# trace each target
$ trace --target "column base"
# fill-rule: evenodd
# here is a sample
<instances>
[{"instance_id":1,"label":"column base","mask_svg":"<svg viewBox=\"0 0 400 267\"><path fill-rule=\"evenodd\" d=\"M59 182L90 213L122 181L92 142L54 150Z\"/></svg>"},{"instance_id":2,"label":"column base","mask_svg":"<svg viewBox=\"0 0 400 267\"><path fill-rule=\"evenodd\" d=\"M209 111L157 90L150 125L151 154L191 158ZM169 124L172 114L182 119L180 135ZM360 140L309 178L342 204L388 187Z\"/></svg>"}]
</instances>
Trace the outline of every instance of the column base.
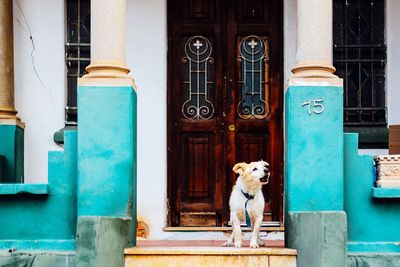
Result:
<instances>
[{"instance_id":1,"label":"column base","mask_svg":"<svg viewBox=\"0 0 400 267\"><path fill-rule=\"evenodd\" d=\"M124 256L123 251L128 245L132 245L133 233L131 232L132 228L132 220L127 218L117 217L84 216L78 218L77 229L77 252L75 260L75 266L81 267L92 266L107 266L124 267Z\"/></svg>"},{"instance_id":2,"label":"column base","mask_svg":"<svg viewBox=\"0 0 400 267\"><path fill-rule=\"evenodd\" d=\"M331 267L346 266L347 240L347 221L345 212L340 211L338 212L289 212L286 221L286 234L285 241L287 247L296 249L298 253L297 258L297 267Z\"/></svg>"}]
</instances>

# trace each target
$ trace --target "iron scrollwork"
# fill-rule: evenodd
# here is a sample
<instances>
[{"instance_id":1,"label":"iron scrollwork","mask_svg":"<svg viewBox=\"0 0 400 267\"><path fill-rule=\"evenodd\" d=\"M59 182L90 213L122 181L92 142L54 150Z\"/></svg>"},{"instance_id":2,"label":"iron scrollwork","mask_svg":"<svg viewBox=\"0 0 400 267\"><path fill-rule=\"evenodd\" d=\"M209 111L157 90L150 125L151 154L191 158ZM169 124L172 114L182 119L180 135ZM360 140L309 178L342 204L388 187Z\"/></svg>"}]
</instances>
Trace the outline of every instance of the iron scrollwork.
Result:
<instances>
[{"instance_id":1,"label":"iron scrollwork","mask_svg":"<svg viewBox=\"0 0 400 267\"><path fill-rule=\"evenodd\" d=\"M239 64L239 69L240 75L239 86L241 94L241 99L238 104L237 107L238 116L244 119L262 119L268 116L269 112L268 97L268 69L267 69L269 60L268 55L268 43L259 36L251 35L242 39L239 45L239 55L237 60Z\"/></svg>"},{"instance_id":2,"label":"iron scrollwork","mask_svg":"<svg viewBox=\"0 0 400 267\"><path fill-rule=\"evenodd\" d=\"M209 98L210 88L213 84L213 81L209 81L209 65L214 63L214 59L211 57L212 53L212 46L210 41L206 38L202 36L193 36L186 41L184 48L185 56L182 60L182 63L187 64L187 80L183 81L184 85L186 85L188 97L182 106L182 113L185 118L195 120L203 119L204 120L210 119L214 113L214 107Z\"/></svg>"}]
</instances>

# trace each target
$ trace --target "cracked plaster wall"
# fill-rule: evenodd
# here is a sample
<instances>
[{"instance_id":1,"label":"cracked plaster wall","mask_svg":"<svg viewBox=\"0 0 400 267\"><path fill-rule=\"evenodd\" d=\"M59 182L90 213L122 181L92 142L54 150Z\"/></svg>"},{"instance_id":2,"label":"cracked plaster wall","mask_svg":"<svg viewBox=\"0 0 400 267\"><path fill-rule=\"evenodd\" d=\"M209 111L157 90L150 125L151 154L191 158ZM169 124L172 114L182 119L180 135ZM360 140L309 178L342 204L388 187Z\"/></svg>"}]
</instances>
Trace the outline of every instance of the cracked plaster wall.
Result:
<instances>
[{"instance_id":1,"label":"cracked plaster wall","mask_svg":"<svg viewBox=\"0 0 400 267\"><path fill-rule=\"evenodd\" d=\"M53 141L53 133L64 126L65 86L64 41L64 0L14 0L14 40L15 82L15 101L18 114L26 125L25 134L25 183L40 183L47 182L47 151L52 150L60 150L59 146L55 145Z\"/></svg>"}]
</instances>

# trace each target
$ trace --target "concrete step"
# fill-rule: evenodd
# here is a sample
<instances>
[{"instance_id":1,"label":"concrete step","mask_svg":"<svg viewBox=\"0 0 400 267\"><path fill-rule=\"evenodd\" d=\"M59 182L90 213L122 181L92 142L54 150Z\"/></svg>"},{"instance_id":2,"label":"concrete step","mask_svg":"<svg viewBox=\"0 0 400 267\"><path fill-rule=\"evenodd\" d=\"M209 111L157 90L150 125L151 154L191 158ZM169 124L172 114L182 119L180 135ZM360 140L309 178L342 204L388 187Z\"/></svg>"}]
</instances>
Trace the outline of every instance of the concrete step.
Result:
<instances>
[{"instance_id":1,"label":"concrete step","mask_svg":"<svg viewBox=\"0 0 400 267\"><path fill-rule=\"evenodd\" d=\"M240 248L221 247L221 240L215 241L206 241L202 240L196 241L189 240L185 241L154 241L140 242L137 247L129 248L125 249L125 267L147 267L151 266L160 267L195 267L210 266L215 267L224 266L235 267L256 266L279 267L296 267L296 250L279 247L264 247L255 249L251 249L247 246Z\"/></svg>"}]
</instances>

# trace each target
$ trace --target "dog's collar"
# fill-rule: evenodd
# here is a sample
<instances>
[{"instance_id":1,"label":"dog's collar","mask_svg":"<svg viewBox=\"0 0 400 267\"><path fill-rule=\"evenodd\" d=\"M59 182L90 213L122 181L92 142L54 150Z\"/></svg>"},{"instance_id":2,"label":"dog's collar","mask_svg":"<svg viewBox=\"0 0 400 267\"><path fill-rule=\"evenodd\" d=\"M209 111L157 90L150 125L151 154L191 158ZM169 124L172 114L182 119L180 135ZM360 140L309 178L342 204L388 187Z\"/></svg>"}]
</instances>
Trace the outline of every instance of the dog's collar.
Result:
<instances>
[{"instance_id":1,"label":"dog's collar","mask_svg":"<svg viewBox=\"0 0 400 267\"><path fill-rule=\"evenodd\" d=\"M241 191L242 193L245 197L246 198L249 200L254 199L255 196L253 195L249 195L251 194L244 192L242 189Z\"/></svg>"}]
</instances>

